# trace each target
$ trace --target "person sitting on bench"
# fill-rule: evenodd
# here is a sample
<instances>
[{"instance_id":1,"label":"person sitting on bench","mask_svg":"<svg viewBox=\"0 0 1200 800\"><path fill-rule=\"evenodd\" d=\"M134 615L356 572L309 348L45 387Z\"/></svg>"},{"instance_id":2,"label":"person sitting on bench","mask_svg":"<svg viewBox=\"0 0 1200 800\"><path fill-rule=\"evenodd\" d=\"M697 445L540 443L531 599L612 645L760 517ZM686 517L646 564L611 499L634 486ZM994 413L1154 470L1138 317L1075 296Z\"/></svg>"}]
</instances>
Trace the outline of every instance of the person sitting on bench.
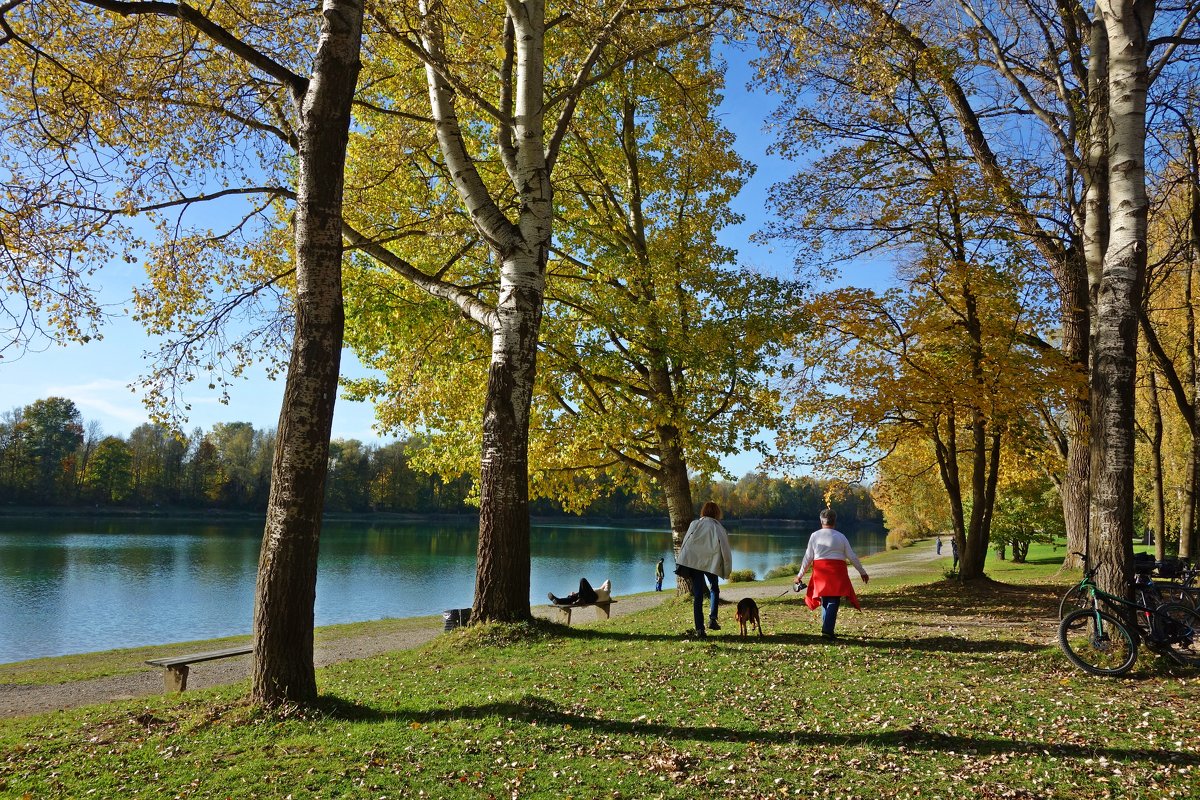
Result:
<instances>
[{"instance_id":1,"label":"person sitting on bench","mask_svg":"<svg viewBox=\"0 0 1200 800\"><path fill-rule=\"evenodd\" d=\"M599 587L594 590L586 578L581 578L578 591L561 598L556 596L552 593L548 593L549 600L556 605L587 605L599 602L608 602L611 598L610 580L607 580Z\"/></svg>"}]
</instances>

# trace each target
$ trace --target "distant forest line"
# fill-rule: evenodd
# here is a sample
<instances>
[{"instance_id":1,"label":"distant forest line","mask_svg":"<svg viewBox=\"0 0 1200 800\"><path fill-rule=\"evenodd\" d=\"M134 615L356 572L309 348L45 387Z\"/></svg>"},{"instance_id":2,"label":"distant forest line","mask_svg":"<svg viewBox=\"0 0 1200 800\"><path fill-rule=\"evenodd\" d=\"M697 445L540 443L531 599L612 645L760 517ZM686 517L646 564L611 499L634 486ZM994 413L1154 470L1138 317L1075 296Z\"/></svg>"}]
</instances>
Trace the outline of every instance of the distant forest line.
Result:
<instances>
[{"instance_id":1,"label":"distant forest line","mask_svg":"<svg viewBox=\"0 0 1200 800\"><path fill-rule=\"evenodd\" d=\"M246 422L218 423L207 431L197 428L187 435L156 424L141 424L126 437L103 434L98 423L85 421L72 400L50 397L0 415L0 499L5 505L125 509L145 508L261 512L266 510L276 431L260 430ZM416 438L383 444L364 443L354 439L333 440L325 495L327 512L339 513L473 514L474 479L466 475L449 480L412 469L410 456L424 444ZM701 478L691 481L696 501L715 500L730 518L814 520L824 504L829 482L809 477L785 478L750 473L735 481ZM666 517L666 500L656 493L644 498L616 487L580 515L568 515L554 498L533 499L529 510L533 516L572 516L614 518ZM843 520L881 522L882 516L864 486L839 486L836 508Z\"/></svg>"}]
</instances>

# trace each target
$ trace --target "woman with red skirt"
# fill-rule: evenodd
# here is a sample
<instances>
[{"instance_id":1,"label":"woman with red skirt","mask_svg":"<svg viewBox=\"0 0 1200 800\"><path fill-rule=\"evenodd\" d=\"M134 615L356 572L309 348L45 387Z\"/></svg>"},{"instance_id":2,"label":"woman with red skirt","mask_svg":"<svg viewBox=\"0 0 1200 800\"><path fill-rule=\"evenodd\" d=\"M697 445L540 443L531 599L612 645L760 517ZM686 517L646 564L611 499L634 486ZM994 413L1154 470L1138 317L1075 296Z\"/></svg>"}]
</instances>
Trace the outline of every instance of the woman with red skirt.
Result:
<instances>
[{"instance_id":1,"label":"woman with red skirt","mask_svg":"<svg viewBox=\"0 0 1200 800\"><path fill-rule=\"evenodd\" d=\"M865 585L870 579L844 534L835 529L836 515L832 509L826 508L820 512L821 528L811 534L803 561L795 580L796 585L803 582L803 577L811 565L813 572L807 587L806 602L810 609L816 609L819 604L822 610L822 636L828 639L836 639L835 625L842 598L847 598L856 609L861 608L848 574L847 561L852 562Z\"/></svg>"}]
</instances>

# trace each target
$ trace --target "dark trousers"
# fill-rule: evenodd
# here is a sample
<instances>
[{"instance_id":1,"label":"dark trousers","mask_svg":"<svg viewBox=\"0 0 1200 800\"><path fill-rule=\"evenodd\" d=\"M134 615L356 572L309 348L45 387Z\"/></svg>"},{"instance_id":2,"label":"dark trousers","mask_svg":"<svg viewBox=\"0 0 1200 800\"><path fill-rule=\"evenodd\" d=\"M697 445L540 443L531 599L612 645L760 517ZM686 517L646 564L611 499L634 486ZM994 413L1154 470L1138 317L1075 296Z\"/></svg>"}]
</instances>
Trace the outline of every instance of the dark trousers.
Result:
<instances>
[{"instance_id":1,"label":"dark trousers","mask_svg":"<svg viewBox=\"0 0 1200 800\"><path fill-rule=\"evenodd\" d=\"M561 605L571 605L577 603L594 603L598 598L598 596L586 578L581 578L578 591L563 598L555 598L554 603Z\"/></svg>"},{"instance_id":2,"label":"dark trousers","mask_svg":"<svg viewBox=\"0 0 1200 800\"><path fill-rule=\"evenodd\" d=\"M705 627L703 608L703 602L706 595L710 597L710 619L716 621L717 607L719 600L719 592L717 588L718 579L716 575L708 573L689 567L680 567L689 581L693 597L693 606L695 630L699 634L703 634Z\"/></svg>"}]
</instances>

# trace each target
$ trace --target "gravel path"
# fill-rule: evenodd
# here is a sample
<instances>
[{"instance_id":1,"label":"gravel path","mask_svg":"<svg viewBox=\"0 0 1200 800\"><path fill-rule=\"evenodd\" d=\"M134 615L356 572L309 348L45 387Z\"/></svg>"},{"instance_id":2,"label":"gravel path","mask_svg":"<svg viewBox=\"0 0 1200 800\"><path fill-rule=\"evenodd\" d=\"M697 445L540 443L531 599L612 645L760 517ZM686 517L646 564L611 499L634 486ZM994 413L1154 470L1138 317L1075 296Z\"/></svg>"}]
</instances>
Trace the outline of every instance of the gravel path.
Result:
<instances>
[{"instance_id":1,"label":"gravel path","mask_svg":"<svg viewBox=\"0 0 1200 800\"><path fill-rule=\"evenodd\" d=\"M162 671L148 666L144 672L61 684L39 685L18 685L0 684L0 718L16 717L160 694L164 691ZM386 652L420 647L444 631L443 621L439 618L430 620L429 626L377 635L357 635L319 642L314 648L314 663L319 667L338 662L368 657ZM189 690L229 684L245 679L249 675L251 664L249 655L198 664L192 667L188 679ZM928 568L929 562L940 560L949 561L948 555L937 556L933 547L918 544L903 551L905 559L885 564L866 564L872 577L882 577ZM611 608L612 617L622 616L656 606L673 593L666 591L621 597ZM755 583L731 585L729 596L762 598L779 597L782 591L779 585L765 586ZM590 625L599 623L593 611L575 611L571 624ZM532 610L536 617L559 616L547 606L535 606Z\"/></svg>"}]
</instances>

